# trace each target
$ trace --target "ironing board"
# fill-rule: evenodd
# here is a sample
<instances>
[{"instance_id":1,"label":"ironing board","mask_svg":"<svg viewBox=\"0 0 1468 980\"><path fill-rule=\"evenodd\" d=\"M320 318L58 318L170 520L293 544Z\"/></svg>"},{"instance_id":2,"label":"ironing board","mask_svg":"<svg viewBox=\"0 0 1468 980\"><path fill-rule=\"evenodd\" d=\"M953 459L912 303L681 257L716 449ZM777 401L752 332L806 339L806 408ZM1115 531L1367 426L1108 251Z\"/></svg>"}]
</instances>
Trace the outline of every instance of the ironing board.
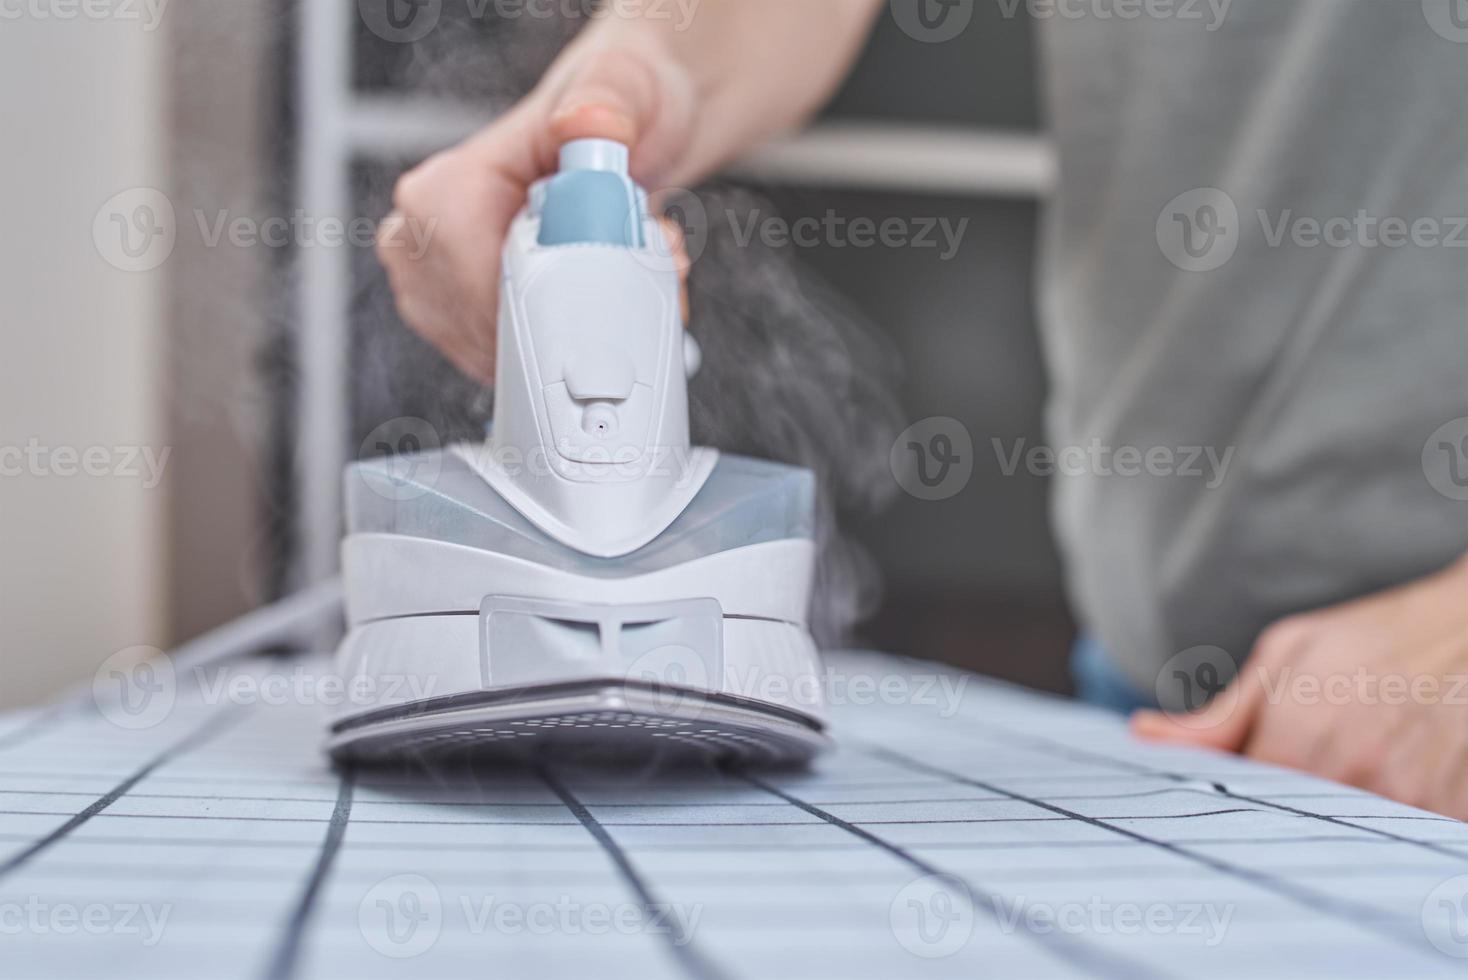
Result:
<instances>
[{"instance_id":1,"label":"ironing board","mask_svg":"<svg viewBox=\"0 0 1468 980\"><path fill-rule=\"evenodd\" d=\"M1468 961L1468 826L1328 782L1223 756L1136 743L1116 716L928 664L872 654L841 654L828 659L837 750L806 772L626 775L558 769L493 772L448 764L435 771L333 770L319 749L329 685L325 657L242 657L160 678L156 702L102 710L91 696L42 711L0 716L0 970L6 977L548 977L649 978L884 977L1463 977Z\"/></svg>"}]
</instances>

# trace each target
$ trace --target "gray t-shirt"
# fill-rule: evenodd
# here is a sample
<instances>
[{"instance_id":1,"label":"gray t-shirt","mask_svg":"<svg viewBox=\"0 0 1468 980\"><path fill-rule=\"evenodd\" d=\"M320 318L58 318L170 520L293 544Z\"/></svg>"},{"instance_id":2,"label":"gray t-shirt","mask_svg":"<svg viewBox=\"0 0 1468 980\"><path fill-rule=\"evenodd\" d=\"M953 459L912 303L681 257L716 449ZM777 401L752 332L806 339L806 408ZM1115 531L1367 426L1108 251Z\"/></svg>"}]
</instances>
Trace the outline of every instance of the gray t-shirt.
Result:
<instances>
[{"instance_id":1,"label":"gray t-shirt","mask_svg":"<svg viewBox=\"0 0 1468 980\"><path fill-rule=\"evenodd\" d=\"M1055 387L1047 418L1052 443L1063 455L1053 508L1081 618L1138 688L1150 693L1168 658L1199 645L1219 646L1240 661L1269 622L1423 576L1468 550L1468 0L1173 0L1068 0L1040 18L1052 125L1061 153L1060 192L1048 212L1041 292L1044 340Z\"/></svg>"}]
</instances>

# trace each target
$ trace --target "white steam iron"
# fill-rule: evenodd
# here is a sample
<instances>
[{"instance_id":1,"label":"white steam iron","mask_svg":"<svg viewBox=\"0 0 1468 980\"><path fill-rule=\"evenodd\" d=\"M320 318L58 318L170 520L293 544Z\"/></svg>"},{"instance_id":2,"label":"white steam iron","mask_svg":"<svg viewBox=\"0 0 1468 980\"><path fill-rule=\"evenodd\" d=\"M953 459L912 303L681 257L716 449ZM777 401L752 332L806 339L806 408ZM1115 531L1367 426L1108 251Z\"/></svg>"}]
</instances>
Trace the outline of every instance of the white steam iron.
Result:
<instances>
[{"instance_id":1,"label":"white steam iron","mask_svg":"<svg viewBox=\"0 0 1468 980\"><path fill-rule=\"evenodd\" d=\"M814 561L814 477L806 470L690 447L686 376L697 368L698 353L681 320L678 278L660 227L628 172L625 146L588 139L564 146L559 175L537 184L511 230L505 250L493 427L485 444L355 464L346 471L347 534L342 553L349 629L336 655L344 692L332 719L328 748L340 758L372 759L467 749L514 756L550 752L645 762L692 758L780 764L802 761L826 746L819 658L806 624Z\"/></svg>"}]
</instances>

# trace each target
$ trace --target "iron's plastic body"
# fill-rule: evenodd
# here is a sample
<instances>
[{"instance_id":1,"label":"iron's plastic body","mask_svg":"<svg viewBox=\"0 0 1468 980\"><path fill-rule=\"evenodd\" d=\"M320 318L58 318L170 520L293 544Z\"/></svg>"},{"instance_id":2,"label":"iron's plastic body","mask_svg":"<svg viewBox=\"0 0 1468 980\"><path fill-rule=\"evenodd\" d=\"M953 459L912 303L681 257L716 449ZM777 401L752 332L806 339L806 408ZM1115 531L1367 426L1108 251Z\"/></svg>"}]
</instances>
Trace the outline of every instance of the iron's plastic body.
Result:
<instances>
[{"instance_id":1,"label":"iron's plastic body","mask_svg":"<svg viewBox=\"0 0 1468 980\"><path fill-rule=\"evenodd\" d=\"M716 755L765 762L797 762L824 746L819 660L805 624L813 569L813 477L806 471L689 446L685 367L698 361L679 317L677 274L641 191L626 178L624 148L586 140L563 150L561 175L536 187L506 246L494 426L486 444L357 464L347 471L348 536L342 548L349 628L337 657L348 695L333 720L330 748L340 756L374 757L466 746L513 754L550 748L648 758Z\"/></svg>"}]
</instances>

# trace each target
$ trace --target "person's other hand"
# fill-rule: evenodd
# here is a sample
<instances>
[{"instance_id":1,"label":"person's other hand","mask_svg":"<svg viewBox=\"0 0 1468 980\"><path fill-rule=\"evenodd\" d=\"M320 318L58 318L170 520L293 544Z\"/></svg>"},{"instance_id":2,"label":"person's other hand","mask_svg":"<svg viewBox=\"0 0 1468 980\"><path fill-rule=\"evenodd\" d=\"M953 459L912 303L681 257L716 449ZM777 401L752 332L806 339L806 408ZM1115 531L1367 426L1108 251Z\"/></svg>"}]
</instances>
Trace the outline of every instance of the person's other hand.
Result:
<instances>
[{"instance_id":1,"label":"person's other hand","mask_svg":"<svg viewBox=\"0 0 1468 980\"><path fill-rule=\"evenodd\" d=\"M1399 801L1461 819L1468 819L1468 561L1467 557L1443 572L1389 591L1281 621L1263 634L1236 682L1196 715L1180 716L1142 711L1133 716L1132 730L1144 737L1234 752L1348 783Z\"/></svg>"},{"instance_id":2,"label":"person's other hand","mask_svg":"<svg viewBox=\"0 0 1468 980\"><path fill-rule=\"evenodd\" d=\"M399 313L409 326L435 345L465 374L487 385L494 380L501 246L534 181L555 171L560 147L567 141L584 138L612 139L630 145L633 178L652 188L686 152L696 105L696 90L686 71L663 52L656 42L625 38L612 43L584 41L568 48L531 95L496 122L457 147L432 157L397 181L392 210L378 231L377 253L387 272ZM666 222L675 248L682 244L676 228ZM686 278L687 260L678 265Z\"/></svg>"}]
</instances>

